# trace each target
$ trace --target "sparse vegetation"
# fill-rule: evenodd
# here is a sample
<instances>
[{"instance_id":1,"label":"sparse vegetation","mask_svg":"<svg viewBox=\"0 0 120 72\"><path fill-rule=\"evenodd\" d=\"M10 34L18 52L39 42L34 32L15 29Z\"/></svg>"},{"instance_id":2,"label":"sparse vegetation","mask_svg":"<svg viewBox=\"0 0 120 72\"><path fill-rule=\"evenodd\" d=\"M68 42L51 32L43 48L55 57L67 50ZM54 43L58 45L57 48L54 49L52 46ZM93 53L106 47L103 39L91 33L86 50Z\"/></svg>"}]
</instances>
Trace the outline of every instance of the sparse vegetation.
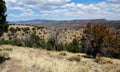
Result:
<instances>
[{"instance_id":1,"label":"sparse vegetation","mask_svg":"<svg viewBox=\"0 0 120 72\"><path fill-rule=\"evenodd\" d=\"M17 31L21 31L21 28L17 27L16 28Z\"/></svg>"},{"instance_id":2,"label":"sparse vegetation","mask_svg":"<svg viewBox=\"0 0 120 72\"><path fill-rule=\"evenodd\" d=\"M7 21L6 18L7 17L6 12L7 10L5 0L0 0L0 72L120 72L120 24L119 26L120 21L118 20L114 21L108 20L101 19L103 20L72 20L68 21L64 20L64 21L45 20L41 20L39 24L39 20L33 20L30 25L25 21L26 24L22 25L23 24L12 24L9 26ZM114 8L119 8L118 5L114 4L117 3L110 0L109 0L101 2L97 1L96 0L97 4L89 4L88 2L88 5L80 4L70 0L60 1L55 2L59 5L55 5L55 3L53 3L53 0L45 2L41 1L40 0L41 4L37 3L33 1L28 2L24 1L26 5L27 6L22 6L24 5L22 2L18 5L14 5L16 2L16 0L14 1L7 1L7 6L11 6L9 8L14 6L18 6L18 8L13 8L8 10L20 10L16 12L21 11L21 7L26 7L27 11L32 13L28 15L30 16L32 14L36 14L33 18L37 17L39 18L37 15L38 12L45 15L44 12L48 14L46 9L51 8L48 12L56 11L57 13L55 16L58 20L57 16L60 12L57 12L67 8L68 9L67 11L69 11L74 14L74 11L77 11L78 7L82 7L82 11L90 12L91 7L88 11L87 9L91 6L93 11L94 11L104 8L104 7L101 8L101 4L106 4L108 3L105 2L109 2L108 5L109 4L113 3L110 7L114 6L111 11L108 7L104 9L108 8L108 10L103 10L103 14L105 14L110 13L104 17L107 17L114 14L114 12L109 12L114 10ZM39 8L43 9L45 11L38 11L38 9L31 8L32 4L38 4ZM83 12L78 11L77 15L83 13ZM97 13L98 18L102 16ZM24 13L26 14L25 10L22 9L24 15ZM74 17L75 16L69 16L65 15L68 16L64 18L70 17ZM91 23L85 24L89 21L93 22ZM118 25L111 25L109 24L114 24L114 23ZM26 18L31 19L31 18L24 16ZM107 23L105 24L98 24L100 23ZM9 18L9 19L14 20L13 18ZM118 15L118 11L115 11ZM19 18L15 20L17 20L21 18L20 16ZM33 23L36 22L33 26L32 22ZM61 12L66 12L65 10ZM51 16L54 14L52 12ZM69 6L70 8L73 7L69 10ZM65 14L61 15L64 16ZM115 15L114 18L116 19ZM76 8L75 10L73 8ZM72 5L69 4L71 3ZM96 6L98 7L93 7ZM8 12L10 15L9 11ZM47 17L50 18L49 16ZM11 23L13 22L8 22ZM42 26L37 26L40 25Z\"/></svg>"},{"instance_id":3,"label":"sparse vegetation","mask_svg":"<svg viewBox=\"0 0 120 72\"><path fill-rule=\"evenodd\" d=\"M46 44L47 45L45 40L42 38L41 38L38 36L34 34L31 34L30 38L28 38L30 39L26 41L26 46L29 47L35 47L40 48L38 47L46 48Z\"/></svg>"},{"instance_id":4,"label":"sparse vegetation","mask_svg":"<svg viewBox=\"0 0 120 72\"><path fill-rule=\"evenodd\" d=\"M81 59L81 57L77 55L72 55L74 56L71 56L67 59L70 61L75 61L79 62Z\"/></svg>"},{"instance_id":5,"label":"sparse vegetation","mask_svg":"<svg viewBox=\"0 0 120 72\"><path fill-rule=\"evenodd\" d=\"M0 52L0 57L7 58L9 58L9 56L8 52Z\"/></svg>"},{"instance_id":6,"label":"sparse vegetation","mask_svg":"<svg viewBox=\"0 0 120 72\"><path fill-rule=\"evenodd\" d=\"M21 41L18 39L15 39L11 40L0 40L0 44L9 44L13 45L22 46Z\"/></svg>"},{"instance_id":7,"label":"sparse vegetation","mask_svg":"<svg viewBox=\"0 0 120 72\"><path fill-rule=\"evenodd\" d=\"M113 63L110 59L106 59L102 57L96 57L95 60L95 62L102 64L113 64Z\"/></svg>"},{"instance_id":8,"label":"sparse vegetation","mask_svg":"<svg viewBox=\"0 0 120 72\"><path fill-rule=\"evenodd\" d=\"M18 31L14 28L12 27L8 30L12 32L10 33L14 33L14 34Z\"/></svg>"},{"instance_id":9,"label":"sparse vegetation","mask_svg":"<svg viewBox=\"0 0 120 72\"><path fill-rule=\"evenodd\" d=\"M65 51L61 51L59 55L66 56L67 54Z\"/></svg>"},{"instance_id":10,"label":"sparse vegetation","mask_svg":"<svg viewBox=\"0 0 120 72\"><path fill-rule=\"evenodd\" d=\"M29 33L29 29L30 31L29 27L25 27L27 28L22 28L23 32L28 33Z\"/></svg>"},{"instance_id":11,"label":"sparse vegetation","mask_svg":"<svg viewBox=\"0 0 120 72\"><path fill-rule=\"evenodd\" d=\"M120 71L119 66L120 68L120 60L114 59L109 59L104 57L103 62L97 63L93 60L96 60L92 58L85 58L81 56L81 53L78 54L72 53L67 52L67 55L65 56L60 57L60 55L58 55L62 52L50 51L48 51L41 49L28 48L27 46L27 48L15 46L8 45L4 45L4 47L8 48L12 48L13 50L9 53L10 55L11 60L10 58L10 60L3 62L5 63L0 64L0 68L1 68L0 71L6 70L7 71L12 71L12 72L16 71L27 72L25 71L30 72L34 72L35 70L35 72L39 71L46 72L50 71L53 72L57 71L64 72L88 72L90 71L95 72L95 71L99 72L103 71L104 72L108 72L112 71L114 72L118 72ZM7 64L7 68L6 66L5 64ZM1 66L1 64L2 65L2 69ZM105 63L104 61L105 59Z\"/></svg>"},{"instance_id":12,"label":"sparse vegetation","mask_svg":"<svg viewBox=\"0 0 120 72\"><path fill-rule=\"evenodd\" d=\"M34 32L36 28L35 27L31 29L33 30Z\"/></svg>"}]
</instances>

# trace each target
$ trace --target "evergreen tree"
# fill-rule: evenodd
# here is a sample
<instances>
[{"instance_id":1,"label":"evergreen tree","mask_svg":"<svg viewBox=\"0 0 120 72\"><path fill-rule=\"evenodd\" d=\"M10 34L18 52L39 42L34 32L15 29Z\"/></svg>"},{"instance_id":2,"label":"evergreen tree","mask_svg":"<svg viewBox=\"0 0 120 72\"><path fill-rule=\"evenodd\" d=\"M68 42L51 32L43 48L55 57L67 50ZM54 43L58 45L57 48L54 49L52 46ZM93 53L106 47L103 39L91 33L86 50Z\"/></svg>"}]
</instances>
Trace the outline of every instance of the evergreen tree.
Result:
<instances>
[{"instance_id":1,"label":"evergreen tree","mask_svg":"<svg viewBox=\"0 0 120 72\"><path fill-rule=\"evenodd\" d=\"M105 25L100 24L94 25L93 25L89 23L88 24L85 29L84 32L84 36L85 40L83 41L85 41L85 45L83 46L86 46L87 50L86 53L93 56L94 57L96 57L97 53L101 53L101 49L104 48L109 47L109 43L108 45L111 36L112 36L110 33L110 32L107 26Z\"/></svg>"},{"instance_id":2,"label":"evergreen tree","mask_svg":"<svg viewBox=\"0 0 120 72\"><path fill-rule=\"evenodd\" d=\"M7 7L6 9L5 1L4 0L0 0L0 36L2 36L3 32L7 32L8 26L8 22L6 20L6 15L7 17L6 13Z\"/></svg>"}]
</instances>

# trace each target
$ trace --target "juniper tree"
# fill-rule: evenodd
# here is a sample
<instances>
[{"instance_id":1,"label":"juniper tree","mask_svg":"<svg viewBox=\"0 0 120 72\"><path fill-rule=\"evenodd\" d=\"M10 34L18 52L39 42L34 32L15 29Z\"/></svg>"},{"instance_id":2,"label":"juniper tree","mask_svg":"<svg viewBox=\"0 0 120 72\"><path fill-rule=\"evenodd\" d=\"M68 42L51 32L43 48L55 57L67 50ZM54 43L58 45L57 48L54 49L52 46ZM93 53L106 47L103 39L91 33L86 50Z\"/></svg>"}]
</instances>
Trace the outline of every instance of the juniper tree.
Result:
<instances>
[{"instance_id":1,"label":"juniper tree","mask_svg":"<svg viewBox=\"0 0 120 72\"><path fill-rule=\"evenodd\" d=\"M6 20L6 15L7 17L6 13L7 9L5 4L6 4L4 0L0 0L0 36L2 36L3 32L7 32L8 26L8 22Z\"/></svg>"},{"instance_id":2,"label":"juniper tree","mask_svg":"<svg viewBox=\"0 0 120 72\"><path fill-rule=\"evenodd\" d=\"M97 54L105 51L104 50L104 49L108 51L109 52L113 52L110 54L114 53L112 54L118 54L119 52L120 41L119 40L116 36L112 35L109 29L106 25L101 24L93 25L89 23L85 28L84 33L84 37L82 37L86 39L82 40L84 42L84 46L86 46L85 49L86 49L86 53L93 56L94 57L96 57ZM114 57L114 55L110 55L113 57Z\"/></svg>"}]
</instances>

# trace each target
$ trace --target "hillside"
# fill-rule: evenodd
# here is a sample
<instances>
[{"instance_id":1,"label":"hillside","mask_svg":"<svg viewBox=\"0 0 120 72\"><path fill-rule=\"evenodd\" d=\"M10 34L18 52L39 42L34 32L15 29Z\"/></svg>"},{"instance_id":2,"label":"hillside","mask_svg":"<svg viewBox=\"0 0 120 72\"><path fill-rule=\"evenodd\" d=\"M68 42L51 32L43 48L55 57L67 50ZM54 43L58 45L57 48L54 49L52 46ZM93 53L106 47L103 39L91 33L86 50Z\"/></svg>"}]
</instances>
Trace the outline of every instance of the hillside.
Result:
<instances>
[{"instance_id":1,"label":"hillside","mask_svg":"<svg viewBox=\"0 0 120 72\"><path fill-rule=\"evenodd\" d=\"M99 19L93 19L83 20L85 19L81 20L47 20L35 19L35 20L21 21L15 21L11 22L11 21L8 23L13 24L20 24L25 25L23 24L28 24L36 26L42 26L51 28L55 29L53 28L61 28L59 29L63 28L62 29L64 28L75 27L73 26L78 27L82 27L86 25L87 24L89 23L87 22L91 22L93 24L106 24L111 25L115 26L113 25L117 26L115 25L120 24L120 20L113 20Z\"/></svg>"},{"instance_id":2,"label":"hillside","mask_svg":"<svg viewBox=\"0 0 120 72\"><path fill-rule=\"evenodd\" d=\"M81 28L74 28L60 29L55 30L57 29L53 29L41 26L37 26L25 25L10 25L8 29L8 32L3 34L4 35L0 38L3 40L11 40L18 39L23 41L29 38L31 34L34 34L40 37L45 39L47 41L52 37L54 37L57 32L58 34L57 35L57 39L58 43L62 43L60 42L65 43L69 43L75 38L79 40L80 40L83 32L83 29Z\"/></svg>"},{"instance_id":3,"label":"hillside","mask_svg":"<svg viewBox=\"0 0 120 72\"><path fill-rule=\"evenodd\" d=\"M89 57L84 54L80 53L71 53L63 51L62 52L50 51L45 50L41 49L37 49L33 48L22 47L7 45L3 45L1 46L5 48L2 52L5 52L9 54L10 59L6 60L2 63L0 65L0 72L120 72L120 60L107 58L103 57L98 57L95 59Z\"/></svg>"}]
</instances>

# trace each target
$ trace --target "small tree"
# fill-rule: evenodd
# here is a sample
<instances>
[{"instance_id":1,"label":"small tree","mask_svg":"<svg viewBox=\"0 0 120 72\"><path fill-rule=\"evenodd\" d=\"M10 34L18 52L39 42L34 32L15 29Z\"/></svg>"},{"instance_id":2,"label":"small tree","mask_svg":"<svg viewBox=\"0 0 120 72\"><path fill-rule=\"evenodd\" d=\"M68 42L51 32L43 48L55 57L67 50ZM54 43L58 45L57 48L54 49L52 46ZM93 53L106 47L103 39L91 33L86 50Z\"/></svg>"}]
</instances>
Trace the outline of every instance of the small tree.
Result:
<instances>
[{"instance_id":1,"label":"small tree","mask_svg":"<svg viewBox=\"0 0 120 72\"><path fill-rule=\"evenodd\" d=\"M7 32L8 26L9 26L7 21L6 20L6 16L7 16L5 12L6 12L7 9L6 8L5 1L4 0L0 0L0 36L2 36L3 32Z\"/></svg>"},{"instance_id":2,"label":"small tree","mask_svg":"<svg viewBox=\"0 0 120 72\"><path fill-rule=\"evenodd\" d=\"M120 40L119 42L117 38L116 40L116 37L111 34L107 26L102 24L99 24L93 25L89 23L88 24L85 28L83 38L85 39L82 39L84 45L86 50L85 51L86 53L93 56L94 57L96 57L97 54L103 52L103 48L106 48L107 52L110 48L110 51L113 47L116 51L117 50L119 45L118 45L120 42Z\"/></svg>"}]
</instances>

